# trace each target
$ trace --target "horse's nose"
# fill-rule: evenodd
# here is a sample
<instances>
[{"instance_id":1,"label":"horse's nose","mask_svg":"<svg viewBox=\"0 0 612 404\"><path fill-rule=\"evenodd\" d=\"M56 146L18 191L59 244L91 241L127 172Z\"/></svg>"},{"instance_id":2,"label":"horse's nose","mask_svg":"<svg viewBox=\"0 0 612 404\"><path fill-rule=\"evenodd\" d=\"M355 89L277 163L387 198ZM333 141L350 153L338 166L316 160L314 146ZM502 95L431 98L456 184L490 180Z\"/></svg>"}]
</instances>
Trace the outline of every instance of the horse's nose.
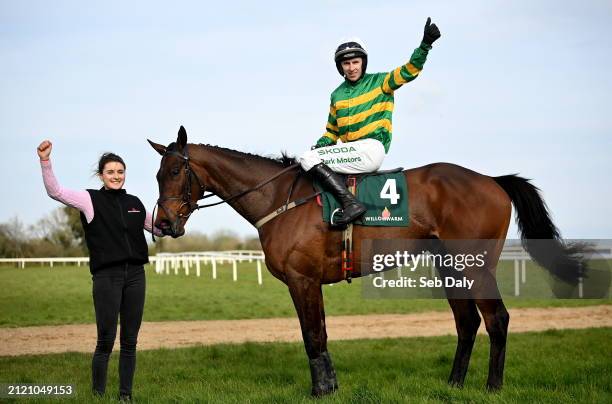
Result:
<instances>
[{"instance_id":1,"label":"horse's nose","mask_svg":"<svg viewBox=\"0 0 612 404\"><path fill-rule=\"evenodd\" d=\"M172 233L171 225L169 221L165 219L163 219L158 223L154 226L161 230L164 235L171 235Z\"/></svg>"},{"instance_id":2,"label":"horse's nose","mask_svg":"<svg viewBox=\"0 0 612 404\"><path fill-rule=\"evenodd\" d=\"M184 235L185 231L184 229L177 229L173 231L172 232L171 236L174 238L176 238L180 237Z\"/></svg>"},{"instance_id":3,"label":"horse's nose","mask_svg":"<svg viewBox=\"0 0 612 404\"><path fill-rule=\"evenodd\" d=\"M182 236L185 232L184 228L177 222L170 222L169 220L165 219L160 222L161 229L163 233L163 234L173 236L171 237L176 238Z\"/></svg>"}]
</instances>

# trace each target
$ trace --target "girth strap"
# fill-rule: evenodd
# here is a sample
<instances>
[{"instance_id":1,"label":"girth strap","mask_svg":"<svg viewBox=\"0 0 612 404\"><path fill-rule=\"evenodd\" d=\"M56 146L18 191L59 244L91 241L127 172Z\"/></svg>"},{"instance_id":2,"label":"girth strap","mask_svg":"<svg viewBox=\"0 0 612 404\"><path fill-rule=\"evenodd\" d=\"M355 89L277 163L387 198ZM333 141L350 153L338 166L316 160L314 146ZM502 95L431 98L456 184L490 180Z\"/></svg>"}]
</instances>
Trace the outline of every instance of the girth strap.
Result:
<instances>
[{"instance_id":1,"label":"girth strap","mask_svg":"<svg viewBox=\"0 0 612 404\"><path fill-rule=\"evenodd\" d=\"M283 213L287 211L303 204L319 195L322 192L317 192L304 198L298 199L292 202L285 204L269 214L265 216L255 223L254 226L258 229L271 220Z\"/></svg>"},{"instance_id":2,"label":"girth strap","mask_svg":"<svg viewBox=\"0 0 612 404\"><path fill-rule=\"evenodd\" d=\"M342 235L341 268L348 284L352 282L352 276L354 260L353 249L353 224L351 221L347 226ZM357 189L357 179L353 176L348 176L348 190L356 197Z\"/></svg>"}]
</instances>

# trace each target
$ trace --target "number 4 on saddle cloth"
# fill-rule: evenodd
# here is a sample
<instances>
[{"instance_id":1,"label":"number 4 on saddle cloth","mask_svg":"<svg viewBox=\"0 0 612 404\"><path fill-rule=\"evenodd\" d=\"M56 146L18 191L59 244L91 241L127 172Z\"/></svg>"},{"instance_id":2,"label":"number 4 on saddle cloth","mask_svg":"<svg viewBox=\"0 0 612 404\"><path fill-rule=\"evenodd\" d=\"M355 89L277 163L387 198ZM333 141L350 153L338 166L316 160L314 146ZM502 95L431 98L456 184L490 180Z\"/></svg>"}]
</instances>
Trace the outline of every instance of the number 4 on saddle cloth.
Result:
<instances>
[{"instance_id":1,"label":"number 4 on saddle cloth","mask_svg":"<svg viewBox=\"0 0 612 404\"><path fill-rule=\"evenodd\" d=\"M367 207L367 211L361 218L353 222L354 225L371 226L404 227L409 225L408 189L402 167L394 170L380 171L375 173L343 175L347 184L356 180L356 198ZM321 192L317 199L319 203L323 208L323 221L331 224L332 214L340 210L342 205L331 193L327 192L315 181L314 185L316 190Z\"/></svg>"}]
</instances>

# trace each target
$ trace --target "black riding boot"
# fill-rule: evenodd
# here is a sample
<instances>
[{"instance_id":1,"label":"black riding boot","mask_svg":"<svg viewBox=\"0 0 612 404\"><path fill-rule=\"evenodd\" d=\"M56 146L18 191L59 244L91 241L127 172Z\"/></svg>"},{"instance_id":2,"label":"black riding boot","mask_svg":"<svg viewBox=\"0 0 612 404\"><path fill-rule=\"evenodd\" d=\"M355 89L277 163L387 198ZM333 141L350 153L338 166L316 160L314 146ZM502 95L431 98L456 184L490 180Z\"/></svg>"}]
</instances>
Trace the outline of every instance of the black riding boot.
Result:
<instances>
[{"instance_id":1,"label":"black riding boot","mask_svg":"<svg viewBox=\"0 0 612 404\"><path fill-rule=\"evenodd\" d=\"M358 201L355 198L349 191L339 175L334 172L323 162L311 168L308 172L321 183L326 190L332 193L335 197L339 199L342 205L342 213L339 218L337 214L333 221L334 226L344 226L363 215L366 211L366 207Z\"/></svg>"}]
</instances>

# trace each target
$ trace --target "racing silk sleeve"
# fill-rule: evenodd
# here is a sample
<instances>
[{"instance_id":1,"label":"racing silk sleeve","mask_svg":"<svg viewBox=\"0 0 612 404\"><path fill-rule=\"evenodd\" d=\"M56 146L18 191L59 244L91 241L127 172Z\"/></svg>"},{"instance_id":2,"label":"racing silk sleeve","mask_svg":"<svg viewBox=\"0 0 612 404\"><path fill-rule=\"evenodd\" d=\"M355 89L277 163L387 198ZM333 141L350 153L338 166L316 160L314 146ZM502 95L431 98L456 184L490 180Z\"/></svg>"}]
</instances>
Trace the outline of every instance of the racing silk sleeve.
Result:
<instances>
[{"instance_id":1,"label":"racing silk sleeve","mask_svg":"<svg viewBox=\"0 0 612 404\"><path fill-rule=\"evenodd\" d=\"M88 192L84 190L78 191L67 189L61 186L58 182L53 172L50 160L43 161L41 160L40 162L42 170L43 182L49 197L66 205L77 209L83 213L88 223L92 221L94 217L94 210L92 200Z\"/></svg>"},{"instance_id":2,"label":"racing silk sleeve","mask_svg":"<svg viewBox=\"0 0 612 404\"><path fill-rule=\"evenodd\" d=\"M336 108L332 103L330 106L330 110L328 115L328 119L326 127L326 131L320 139L316 143L315 147L323 147L331 145L336 144L339 137L339 132L337 120L336 115Z\"/></svg>"},{"instance_id":3,"label":"racing silk sleeve","mask_svg":"<svg viewBox=\"0 0 612 404\"><path fill-rule=\"evenodd\" d=\"M382 91L387 94L391 94L398 89L404 84L414 80L419 74L422 69L427 57L429 51L432 47L422 42L419 47L414 50L409 62L395 69L387 74L384 79L382 86Z\"/></svg>"}]
</instances>

